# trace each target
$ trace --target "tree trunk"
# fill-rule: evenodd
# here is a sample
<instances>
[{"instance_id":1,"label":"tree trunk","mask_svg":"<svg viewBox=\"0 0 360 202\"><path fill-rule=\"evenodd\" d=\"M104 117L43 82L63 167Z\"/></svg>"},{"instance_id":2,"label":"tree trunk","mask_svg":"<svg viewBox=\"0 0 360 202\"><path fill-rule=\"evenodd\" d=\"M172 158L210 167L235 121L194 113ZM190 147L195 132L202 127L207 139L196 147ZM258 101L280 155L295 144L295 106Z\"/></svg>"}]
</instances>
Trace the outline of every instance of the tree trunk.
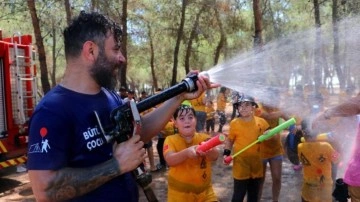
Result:
<instances>
[{"instance_id":1,"label":"tree trunk","mask_svg":"<svg viewBox=\"0 0 360 202\"><path fill-rule=\"evenodd\" d=\"M55 21L53 18L52 25L52 35L53 35L52 37L53 41L52 48L52 56L53 64L51 78L52 87L54 87L56 84L56 71L57 65L56 48L56 44L57 40L56 33L56 28Z\"/></svg>"},{"instance_id":2,"label":"tree trunk","mask_svg":"<svg viewBox=\"0 0 360 202\"><path fill-rule=\"evenodd\" d=\"M226 38L222 22L221 21L219 13L217 9L217 7L214 7L215 16L217 20L219 26L220 34L220 39L217 46L215 50L214 59L214 65L217 65L220 55L221 50L226 42Z\"/></svg>"},{"instance_id":3,"label":"tree trunk","mask_svg":"<svg viewBox=\"0 0 360 202\"><path fill-rule=\"evenodd\" d=\"M150 49L150 62L151 72L153 83L153 85L154 89L158 89L158 85L157 78L155 72L155 63L154 48L152 34L150 23L147 24L148 29L148 33Z\"/></svg>"},{"instance_id":4,"label":"tree trunk","mask_svg":"<svg viewBox=\"0 0 360 202\"><path fill-rule=\"evenodd\" d=\"M70 1L68 0L64 0L65 9L66 13L67 24L69 25L71 22L72 14L71 10Z\"/></svg>"},{"instance_id":5,"label":"tree trunk","mask_svg":"<svg viewBox=\"0 0 360 202\"><path fill-rule=\"evenodd\" d=\"M276 21L273 10L272 11L272 6L271 1L267 1L270 14L273 28L274 30L274 38L277 39L281 36L281 30L278 23Z\"/></svg>"},{"instance_id":6,"label":"tree trunk","mask_svg":"<svg viewBox=\"0 0 360 202\"><path fill-rule=\"evenodd\" d=\"M332 16L333 36L334 44L333 57L334 63L334 67L336 71L340 86L341 89L343 89L345 84L344 75L340 65L339 45L339 39L338 20L339 22L338 14L338 10L337 6L338 6L337 0L333 0ZM331 77L334 75L330 75ZM332 82L331 85L332 87Z\"/></svg>"},{"instance_id":7,"label":"tree trunk","mask_svg":"<svg viewBox=\"0 0 360 202\"><path fill-rule=\"evenodd\" d=\"M256 51L256 52L260 51L263 44L262 35L262 15L260 3L261 0L253 0L253 4L254 20L255 28L254 43L254 47Z\"/></svg>"},{"instance_id":8,"label":"tree trunk","mask_svg":"<svg viewBox=\"0 0 360 202\"><path fill-rule=\"evenodd\" d=\"M93 12L98 8L98 1L94 0L91 0L91 6L90 11Z\"/></svg>"},{"instance_id":9,"label":"tree trunk","mask_svg":"<svg viewBox=\"0 0 360 202\"><path fill-rule=\"evenodd\" d=\"M182 5L181 16L180 25L177 34L177 39L174 51L174 58L173 69L172 74L173 72L171 83L171 85L175 85L177 82L177 73L178 59L178 55L180 47L180 44L183 33L184 26L185 20L185 14L187 2L187 0L182 0Z\"/></svg>"},{"instance_id":10,"label":"tree trunk","mask_svg":"<svg viewBox=\"0 0 360 202\"><path fill-rule=\"evenodd\" d=\"M262 13L260 3L261 0L253 0L253 4L254 24L254 30L255 28L254 36L254 40L253 44L254 50L255 57L254 55L253 67L249 67L251 68L255 68L258 66L263 66L262 62L263 64L262 58L257 57L257 53L260 53L262 49L263 42L262 37ZM257 76L259 77L258 79L262 81L266 81L265 75L261 75Z\"/></svg>"},{"instance_id":11,"label":"tree trunk","mask_svg":"<svg viewBox=\"0 0 360 202\"><path fill-rule=\"evenodd\" d=\"M38 51L38 55L39 59L41 76L40 76L43 92L45 94L50 90L50 86L49 82L47 65L46 60L45 47L44 49L43 39L41 35L40 27L34 0L28 0L27 2L31 17L35 36L36 40L36 44Z\"/></svg>"},{"instance_id":12,"label":"tree trunk","mask_svg":"<svg viewBox=\"0 0 360 202\"><path fill-rule=\"evenodd\" d=\"M319 94L320 93L319 91L322 79L321 72L322 74L322 64L321 57L322 59L321 52L322 54L321 48L322 50L321 43L322 45L321 40L322 40L321 35L321 31L320 12L319 4L318 0L315 0L313 1L314 5L315 24L316 30L316 39L315 43L314 62L314 81L315 87L314 85L315 94Z\"/></svg>"},{"instance_id":13,"label":"tree trunk","mask_svg":"<svg viewBox=\"0 0 360 202\"><path fill-rule=\"evenodd\" d=\"M122 52L125 58L127 59L127 35L128 37L127 30L127 10L128 0L123 0L122 3L122 16L121 16L122 32L123 32L121 40L122 48ZM125 63L120 69L119 73L120 81L120 86L123 86L127 88L126 71L127 73L127 64Z\"/></svg>"},{"instance_id":14,"label":"tree trunk","mask_svg":"<svg viewBox=\"0 0 360 202\"><path fill-rule=\"evenodd\" d=\"M187 74L190 70L190 60L192 49L192 44L193 40L195 37L197 33L196 31L198 27L199 23L199 19L201 15L201 13L205 10L206 6L206 5L204 2L201 8L197 14L196 13L195 21L192 28L189 39L186 50L185 59L185 71Z\"/></svg>"}]
</instances>

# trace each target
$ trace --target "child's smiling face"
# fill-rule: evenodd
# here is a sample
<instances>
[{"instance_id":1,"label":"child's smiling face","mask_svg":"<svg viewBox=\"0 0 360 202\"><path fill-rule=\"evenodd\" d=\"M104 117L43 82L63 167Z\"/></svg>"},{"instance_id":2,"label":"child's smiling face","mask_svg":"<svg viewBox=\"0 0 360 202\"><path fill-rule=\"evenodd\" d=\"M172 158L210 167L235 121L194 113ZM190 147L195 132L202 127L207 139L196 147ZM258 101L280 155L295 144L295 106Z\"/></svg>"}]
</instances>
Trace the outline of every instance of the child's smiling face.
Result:
<instances>
[{"instance_id":1,"label":"child's smiling face","mask_svg":"<svg viewBox=\"0 0 360 202\"><path fill-rule=\"evenodd\" d=\"M175 120L175 126L177 127L179 134L180 134L185 137L190 137L194 135L196 131L196 118L194 112L193 114L193 110L185 109L183 110L179 110L178 112L178 116Z\"/></svg>"},{"instance_id":2,"label":"child's smiling face","mask_svg":"<svg viewBox=\"0 0 360 202\"><path fill-rule=\"evenodd\" d=\"M238 106L239 113L240 113L243 118L248 117L253 116L255 108L255 106L250 102L241 102Z\"/></svg>"}]
</instances>

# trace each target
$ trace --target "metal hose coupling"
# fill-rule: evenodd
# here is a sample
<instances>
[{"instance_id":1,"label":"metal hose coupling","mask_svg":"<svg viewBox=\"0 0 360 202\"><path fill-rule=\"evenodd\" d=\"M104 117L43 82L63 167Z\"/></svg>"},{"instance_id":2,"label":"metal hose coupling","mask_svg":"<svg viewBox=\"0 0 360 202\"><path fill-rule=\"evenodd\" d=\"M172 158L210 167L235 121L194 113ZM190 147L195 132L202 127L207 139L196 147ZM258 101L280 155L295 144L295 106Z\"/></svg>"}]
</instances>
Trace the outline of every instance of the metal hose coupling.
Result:
<instances>
[{"instance_id":1,"label":"metal hose coupling","mask_svg":"<svg viewBox=\"0 0 360 202\"><path fill-rule=\"evenodd\" d=\"M197 89L196 82L198 78L197 75L192 75L184 79L183 80L182 82L184 83L186 87L186 91L189 92L196 91Z\"/></svg>"},{"instance_id":2,"label":"metal hose coupling","mask_svg":"<svg viewBox=\"0 0 360 202\"><path fill-rule=\"evenodd\" d=\"M210 80L210 77L207 71L202 71L204 72L200 72L198 75L196 74L189 75L189 76L182 80L182 84L183 82L186 86L186 91L189 92L193 92L197 90L196 81L198 80L198 76L204 76L209 78Z\"/></svg>"}]
</instances>

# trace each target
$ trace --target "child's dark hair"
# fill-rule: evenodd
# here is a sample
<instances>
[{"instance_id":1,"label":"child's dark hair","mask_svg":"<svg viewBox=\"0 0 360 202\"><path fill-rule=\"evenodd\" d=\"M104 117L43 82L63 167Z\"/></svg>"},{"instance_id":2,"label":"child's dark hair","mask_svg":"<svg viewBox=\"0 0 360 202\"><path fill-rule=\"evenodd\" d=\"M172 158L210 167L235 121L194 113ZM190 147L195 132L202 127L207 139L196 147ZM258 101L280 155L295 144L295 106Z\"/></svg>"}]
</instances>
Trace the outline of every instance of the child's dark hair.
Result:
<instances>
[{"instance_id":1,"label":"child's dark hair","mask_svg":"<svg viewBox=\"0 0 360 202\"><path fill-rule=\"evenodd\" d=\"M310 125L310 120L306 119L305 119L301 122L302 136L305 138L312 138L314 136L314 132L311 130Z\"/></svg>"},{"instance_id":2,"label":"child's dark hair","mask_svg":"<svg viewBox=\"0 0 360 202\"><path fill-rule=\"evenodd\" d=\"M178 115L185 112L185 114L189 113L189 111L192 111L195 116L195 111L193 107L190 105L181 104L176 110L173 115L173 118L176 119L178 118L176 117L180 116Z\"/></svg>"},{"instance_id":3,"label":"child's dark hair","mask_svg":"<svg viewBox=\"0 0 360 202\"><path fill-rule=\"evenodd\" d=\"M103 15L96 12L86 13L85 11L81 11L78 17L74 18L71 23L68 27L64 29L63 34L64 38L65 52L66 57L75 57L79 55L82 49L83 44L87 41L92 41L96 43L99 47L104 47L104 42L109 32L112 33L117 44L120 44L121 35L122 35L121 27L116 23L112 20Z\"/></svg>"}]
</instances>

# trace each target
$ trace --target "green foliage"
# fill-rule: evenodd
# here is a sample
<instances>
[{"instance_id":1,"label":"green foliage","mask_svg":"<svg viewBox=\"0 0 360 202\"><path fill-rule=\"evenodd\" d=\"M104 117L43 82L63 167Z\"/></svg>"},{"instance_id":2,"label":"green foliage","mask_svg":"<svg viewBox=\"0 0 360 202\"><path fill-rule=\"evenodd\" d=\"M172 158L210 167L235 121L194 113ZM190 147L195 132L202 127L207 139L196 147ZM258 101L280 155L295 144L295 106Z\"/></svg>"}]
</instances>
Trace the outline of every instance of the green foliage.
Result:
<instances>
[{"instance_id":1,"label":"green foliage","mask_svg":"<svg viewBox=\"0 0 360 202\"><path fill-rule=\"evenodd\" d=\"M226 42L221 52L219 62L223 62L243 52L251 50L253 46L254 24L251 0L232 0L228 1L222 0L200 0L198 1L188 1L184 31L179 55L178 76L179 82L185 75L184 66L186 45L189 39L196 15L205 3L207 9L201 14L196 31L196 35L192 44L190 62L193 69L207 70L213 67L215 50L220 40L222 28L226 38ZM150 41L152 40L154 46L155 62L155 74L161 87L168 86L172 75L173 55L177 33L180 21L181 1L155 0L128 0L128 23L128 67L127 76L129 83L134 83L138 86L153 85L150 66ZM273 41L280 37L289 36L293 33L315 27L313 1L285 0L270 0L262 1L263 23L263 38L266 43ZM58 68L49 70L50 75L54 73L60 78L65 66L63 51L62 29L66 26L65 10L63 1L53 0L40 0L36 4L43 38L47 53L47 61L49 68L53 67L55 62ZM3 36L10 36L14 33L33 34L29 12L25 2L18 0L0 2L2 10L0 14L0 27L3 31ZM122 6L121 1L113 0L102 1L96 0L80 0L78 1L70 1L73 15L77 15L82 10L89 11L93 9L106 14L120 23L122 15ZM339 1L338 9L340 17L343 17L360 14L360 3L356 0ZM320 10L322 24L332 23L332 0L321 1ZM216 19L214 9L219 10L220 22ZM327 54L331 54L331 50L327 50ZM53 47L55 47L55 52L53 57ZM52 37L56 37L55 44Z\"/></svg>"},{"instance_id":2,"label":"green foliage","mask_svg":"<svg viewBox=\"0 0 360 202\"><path fill-rule=\"evenodd\" d=\"M30 34L33 32L31 23L26 23L24 22L29 22L28 19L30 19L30 15L28 11L27 10L27 5L22 2L24 1L9 1L5 2L0 2L1 11L0 14L0 29L1 29L3 33L3 37L10 37L15 33Z\"/></svg>"}]
</instances>

